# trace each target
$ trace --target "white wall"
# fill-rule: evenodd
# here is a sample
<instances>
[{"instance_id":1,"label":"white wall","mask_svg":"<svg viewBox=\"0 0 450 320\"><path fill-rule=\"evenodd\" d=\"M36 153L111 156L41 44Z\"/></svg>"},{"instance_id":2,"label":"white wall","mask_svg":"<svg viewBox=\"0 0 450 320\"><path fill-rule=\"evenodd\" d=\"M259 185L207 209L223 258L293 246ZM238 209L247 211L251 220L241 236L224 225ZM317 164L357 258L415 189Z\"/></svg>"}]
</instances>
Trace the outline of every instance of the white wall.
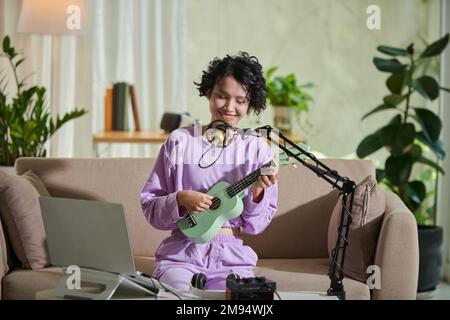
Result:
<instances>
[{"instance_id":1,"label":"white wall","mask_svg":"<svg viewBox=\"0 0 450 320\"><path fill-rule=\"evenodd\" d=\"M384 84L388 74L379 72L372 63L373 56L384 56L376 52L376 47L381 44L404 47L413 41L419 46L422 39L430 42L430 25L439 25L439 11L432 10L430 3L440 1L404 0L391 1L387 0L319 0L315 1L301 0L189 0L187 4L188 37L187 42L188 63L187 78L188 110L203 121L209 121L207 100L199 97L192 81L198 81L202 71L213 57L245 51L258 57L265 68L276 65L280 67L280 74L294 72L301 83L312 81L317 85L311 92L316 100L307 117L314 127L307 131L297 128L297 132L304 134L312 148L332 157L339 157L354 153L358 144L363 138L386 122L386 113L381 113L361 122L362 115L377 106L388 92ZM371 4L377 4L381 10L382 30L369 30L366 25L367 16L366 9ZM272 111L270 107L261 118L262 124L272 124ZM254 120L240 124L245 127L255 124ZM376 156L384 160L385 154L381 150Z\"/></svg>"},{"instance_id":2,"label":"white wall","mask_svg":"<svg viewBox=\"0 0 450 320\"><path fill-rule=\"evenodd\" d=\"M379 44L406 47L412 40L419 46L423 44L422 39L428 42L436 39L439 22L439 0L225 0L187 0L186 5L187 22L186 27L186 64L187 110L194 116L206 122L210 119L206 98L200 98L192 82L198 81L202 71L213 57L236 53L242 49L258 57L265 68L276 65L280 67L279 74L295 73L300 82L314 82L317 86L310 91L316 100L306 118L314 127L307 129L297 127L297 132L305 136L312 148L330 157L341 157L355 152L357 145L363 138L386 122L387 112L375 115L362 122L361 116L379 104L388 91L384 84L388 74L377 71L372 62L373 56L384 56L375 50ZM368 5L377 4L381 10L381 30L369 30L366 25ZM78 143L74 156L91 154L91 143ZM269 106L261 118L262 124L272 124L272 110ZM0 23L0 31L16 13L9 12ZM254 117L240 125L244 127L256 125ZM374 155L376 159L385 159L385 153L381 151ZM148 111L153 115L155 106L151 104ZM167 109L174 110L179 106L165 105ZM16 0L0 0L1 5ZM150 129L155 129L158 121L153 121Z\"/></svg>"}]
</instances>

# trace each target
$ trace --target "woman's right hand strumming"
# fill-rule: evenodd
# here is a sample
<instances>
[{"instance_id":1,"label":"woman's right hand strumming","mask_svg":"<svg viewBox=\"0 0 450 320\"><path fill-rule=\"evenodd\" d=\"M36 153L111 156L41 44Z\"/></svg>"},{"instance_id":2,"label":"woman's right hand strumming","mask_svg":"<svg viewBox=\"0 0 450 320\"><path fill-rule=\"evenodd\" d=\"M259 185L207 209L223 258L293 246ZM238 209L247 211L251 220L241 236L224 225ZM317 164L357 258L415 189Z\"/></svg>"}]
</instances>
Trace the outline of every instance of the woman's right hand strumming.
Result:
<instances>
[{"instance_id":1,"label":"woman's right hand strumming","mask_svg":"<svg viewBox=\"0 0 450 320\"><path fill-rule=\"evenodd\" d=\"M184 206L189 212L193 214L208 210L212 203L213 196L205 193L189 190L183 190L177 192L176 198L179 205Z\"/></svg>"}]
</instances>

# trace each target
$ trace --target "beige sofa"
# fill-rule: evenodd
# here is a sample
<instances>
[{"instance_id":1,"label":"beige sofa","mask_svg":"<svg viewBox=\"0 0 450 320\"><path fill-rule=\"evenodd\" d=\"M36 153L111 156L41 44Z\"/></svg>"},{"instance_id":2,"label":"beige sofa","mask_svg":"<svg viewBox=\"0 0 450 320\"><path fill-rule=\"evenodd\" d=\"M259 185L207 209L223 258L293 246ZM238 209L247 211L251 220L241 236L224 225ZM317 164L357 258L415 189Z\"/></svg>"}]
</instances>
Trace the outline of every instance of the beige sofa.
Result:
<instances>
[{"instance_id":1,"label":"beige sofa","mask_svg":"<svg viewBox=\"0 0 450 320\"><path fill-rule=\"evenodd\" d=\"M255 273L276 281L278 290L326 291L330 285L328 271L330 262L327 250L327 242L329 219L338 197L337 191L328 184L302 166L298 168L282 167L279 174L279 209L271 224L261 235L245 236L245 242L253 247L260 257ZM52 196L88 199L122 203L125 209L136 265L139 270L151 274L153 269L155 252L160 242L169 233L153 229L144 218L140 205L140 192L152 168L153 158L80 159L20 158L15 165L17 174L22 174L31 168L43 180ZM397 196L392 193L386 193L386 209L378 241L374 263L381 268L381 289L370 290L365 283L347 278L343 281L347 299L415 299L418 273L418 248L416 223L413 216ZM55 266L37 270L25 270L17 268L5 252L9 246L4 230L0 229L0 262L1 298L6 299L33 299L36 291L55 287L61 275L61 270ZM358 183L369 174L374 174L374 168L370 161L356 160L324 160L325 164Z\"/></svg>"}]
</instances>

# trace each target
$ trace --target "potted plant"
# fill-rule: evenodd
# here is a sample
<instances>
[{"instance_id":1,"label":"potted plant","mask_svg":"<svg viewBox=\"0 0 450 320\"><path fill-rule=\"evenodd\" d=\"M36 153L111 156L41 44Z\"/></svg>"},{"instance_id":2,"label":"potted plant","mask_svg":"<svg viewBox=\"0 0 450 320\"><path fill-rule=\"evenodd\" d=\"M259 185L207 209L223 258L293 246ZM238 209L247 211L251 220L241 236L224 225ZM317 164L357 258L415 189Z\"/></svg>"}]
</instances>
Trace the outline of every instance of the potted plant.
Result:
<instances>
[{"instance_id":1,"label":"potted plant","mask_svg":"<svg viewBox=\"0 0 450 320\"><path fill-rule=\"evenodd\" d=\"M53 134L67 122L83 115L88 111L82 109L80 110L76 109L70 113L66 113L63 117L57 116L56 120L51 119L51 115L46 106L46 89L43 87L35 86L27 87L25 81L26 77L22 79L18 78L17 68L22 64L25 58L16 52L15 48L11 45L9 36L5 36L2 41L2 50L0 57L7 59L11 68L13 73L16 90L15 96L10 99L7 90L8 81L4 71L0 71L0 166L13 166L16 159L23 156L32 157L46 157L45 143Z\"/></svg>"},{"instance_id":2,"label":"potted plant","mask_svg":"<svg viewBox=\"0 0 450 320\"><path fill-rule=\"evenodd\" d=\"M309 104L313 99L310 94L303 91L303 89L314 87L313 83L299 84L298 85L295 74L289 74L286 76L279 76L273 77L273 75L278 68L279 67L270 67L266 73L266 85L268 93L267 97L274 108L274 126L281 131L288 135L292 133L292 121L294 115L298 118L301 112L309 110Z\"/></svg>"},{"instance_id":3,"label":"potted plant","mask_svg":"<svg viewBox=\"0 0 450 320\"><path fill-rule=\"evenodd\" d=\"M441 279L442 275L442 250L443 232L442 228L436 225L436 212L434 204L428 207L424 204L433 193L436 187L434 175L438 171L444 175L444 171L437 162L445 157L445 151L440 136L442 125L441 118L428 108L417 106L416 102L412 103L412 99L418 95L431 102L439 97L440 90L450 91L449 89L441 87L437 80L430 74L429 67L433 62L437 62L440 55L447 46L449 39L449 34L429 45L421 52L416 51L412 43L406 49L383 46L378 46L378 51L390 56L392 59L374 58L373 62L379 71L390 73L385 83L390 93L383 98L382 103L364 116L362 120L378 112L387 111L396 113L394 117L385 125L362 140L357 148L358 157L363 158L384 147L388 150L389 154L382 169L377 169L377 179L398 195L414 214L418 223L420 259L419 273L418 292L430 291L434 289ZM431 168L427 172L413 176L413 170L420 166ZM435 160L427 155L426 150L434 156Z\"/></svg>"}]
</instances>

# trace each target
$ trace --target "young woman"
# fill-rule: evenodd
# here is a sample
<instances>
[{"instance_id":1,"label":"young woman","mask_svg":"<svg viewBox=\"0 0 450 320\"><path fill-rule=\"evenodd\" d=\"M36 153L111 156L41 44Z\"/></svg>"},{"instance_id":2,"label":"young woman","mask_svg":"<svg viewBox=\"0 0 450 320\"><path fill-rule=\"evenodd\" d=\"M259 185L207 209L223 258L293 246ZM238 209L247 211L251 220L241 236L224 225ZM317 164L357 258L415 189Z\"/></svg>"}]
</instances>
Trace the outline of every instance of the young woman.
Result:
<instances>
[{"instance_id":1,"label":"young woman","mask_svg":"<svg viewBox=\"0 0 450 320\"><path fill-rule=\"evenodd\" d=\"M141 193L141 204L146 219L153 227L163 230L172 230L171 236L163 240L156 252L156 260L153 276L172 287L187 291L195 274L202 273L207 276L206 289L224 290L227 276L234 273L242 277L252 277L257 260L257 255L250 247L243 245L242 232L249 234L258 234L267 227L277 209L277 173L275 168L270 168L252 185L246 189L243 199L244 209L240 216L224 223L218 234L207 243L194 243L178 229L176 222L189 212L194 215L211 207L213 197L205 193L220 181L226 181L231 184L241 179L270 161L274 155L268 143L262 139L251 135L232 135L225 146L211 144L205 133L206 126L193 126L178 129L172 132L162 146L149 178ZM266 108L266 89L262 68L257 59L244 52L234 56L227 56L221 59L216 58L210 62L207 70L203 72L200 83L195 83L201 96L206 96L209 101L209 110L211 114L211 123L224 121L236 128L241 119L251 112L258 114Z\"/></svg>"}]
</instances>

